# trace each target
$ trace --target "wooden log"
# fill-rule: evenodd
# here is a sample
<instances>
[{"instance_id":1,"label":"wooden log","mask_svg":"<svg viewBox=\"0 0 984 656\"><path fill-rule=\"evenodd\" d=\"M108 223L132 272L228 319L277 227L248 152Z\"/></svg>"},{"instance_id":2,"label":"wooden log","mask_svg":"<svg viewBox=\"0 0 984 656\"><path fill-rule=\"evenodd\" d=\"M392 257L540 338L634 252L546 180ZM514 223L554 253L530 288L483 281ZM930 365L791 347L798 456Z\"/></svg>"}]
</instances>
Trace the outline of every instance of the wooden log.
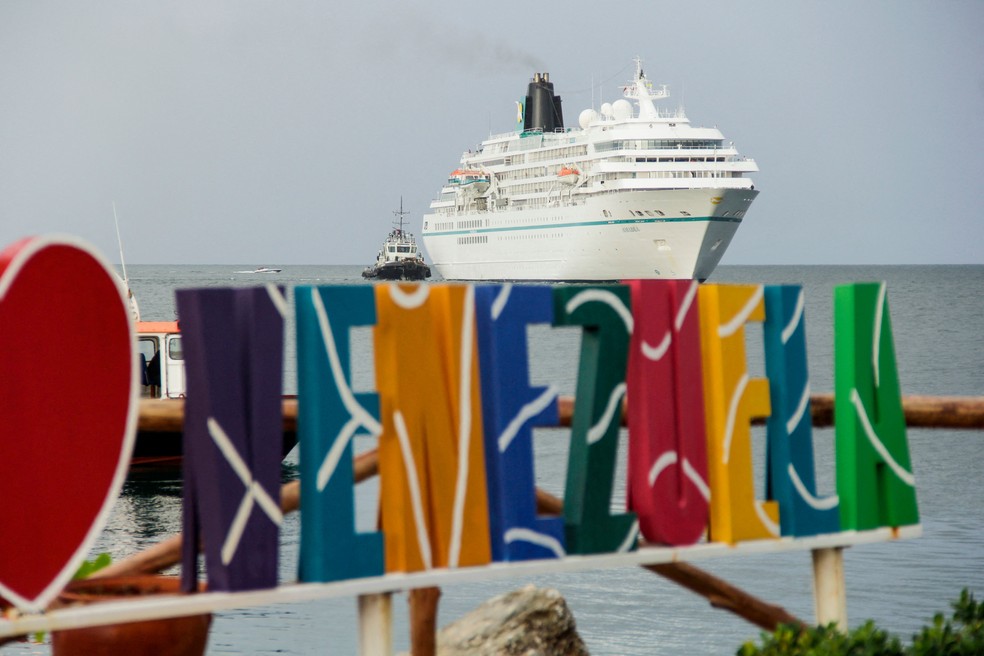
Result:
<instances>
[{"instance_id":1,"label":"wooden log","mask_svg":"<svg viewBox=\"0 0 984 656\"><path fill-rule=\"evenodd\" d=\"M984 396L942 396L906 395L902 400L906 423L909 427L936 428L984 429ZM138 436L161 435L180 436L183 428L184 412L184 399L141 399L138 421ZM815 427L828 427L833 425L833 395L829 393L811 395L812 420ZM297 398L287 397L283 400L284 430L287 435L296 436L297 424ZM559 427L569 427L573 415L574 399L568 395L558 399L559 417ZM625 416L623 407L623 426L625 423ZM764 418L755 423L764 423Z\"/></svg>"},{"instance_id":2,"label":"wooden log","mask_svg":"<svg viewBox=\"0 0 984 656\"><path fill-rule=\"evenodd\" d=\"M984 396L943 396L907 395L902 397L902 402L906 425L910 427L927 428L984 429ZM833 426L833 394L815 394L810 397L813 410L813 425L818 426Z\"/></svg>"},{"instance_id":3,"label":"wooden log","mask_svg":"<svg viewBox=\"0 0 984 656\"><path fill-rule=\"evenodd\" d=\"M437 628L438 608L441 591L439 587L425 587L410 590L408 594L411 652L411 656L434 656L436 652Z\"/></svg>"},{"instance_id":4,"label":"wooden log","mask_svg":"<svg viewBox=\"0 0 984 656\"><path fill-rule=\"evenodd\" d=\"M772 631L780 624L791 624L804 626L803 622L779 606L768 603L691 564L683 562L642 566L646 569L662 576L706 598L713 607L727 610L760 627ZM561 514L563 510L563 500L537 488L537 511L544 514Z\"/></svg>"},{"instance_id":5,"label":"wooden log","mask_svg":"<svg viewBox=\"0 0 984 656\"><path fill-rule=\"evenodd\" d=\"M933 428L984 429L984 397L907 395L902 397L902 402L906 425L910 427ZM817 427L829 427L834 425L834 394L811 394L811 412L813 425ZM573 416L574 401L572 397L560 397L558 404L560 426L569 427ZM766 418L753 419L753 424L765 424ZM625 405L623 403L622 425L626 425Z\"/></svg>"},{"instance_id":6,"label":"wooden log","mask_svg":"<svg viewBox=\"0 0 984 656\"><path fill-rule=\"evenodd\" d=\"M712 607L726 610L766 630L773 631L781 624L807 626L804 622L781 607L764 601L689 563L679 562L642 566L646 569L672 581L706 598Z\"/></svg>"}]
</instances>

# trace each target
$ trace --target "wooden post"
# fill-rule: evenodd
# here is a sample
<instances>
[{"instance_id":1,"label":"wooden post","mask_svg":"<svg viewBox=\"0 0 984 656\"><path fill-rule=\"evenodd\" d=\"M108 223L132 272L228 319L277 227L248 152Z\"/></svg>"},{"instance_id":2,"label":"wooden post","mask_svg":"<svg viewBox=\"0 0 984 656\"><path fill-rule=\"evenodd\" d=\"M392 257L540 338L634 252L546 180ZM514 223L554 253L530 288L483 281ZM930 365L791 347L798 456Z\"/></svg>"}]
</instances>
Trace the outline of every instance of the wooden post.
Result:
<instances>
[{"instance_id":1,"label":"wooden post","mask_svg":"<svg viewBox=\"0 0 984 656\"><path fill-rule=\"evenodd\" d=\"M819 626L834 623L842 632L848 629L845 582L843 560L843 547L812 549L816 619Z\"/></svg>"},{"instance_id":2,"label":"wooden post","mask_svg":"<svg viewBox=\"0 0 984 656\"><path fill-rule=\"evenodd\" d=\"M364 656L388 655L393 653L392 629L392 603L391 593L359 595L358 600L359 624L359 655Z\"/></svg>"},{"instance_id":3,"label":"wooden post","mask_svg":"<svg viewBox=\"0 0 984 656\"><path fill-rule=\"evenodd\" d=\"M427 587L410 590L408 594L410 621L410 628L411 656L434 656L436 652L436 643L438 604L441 593L440 587Z\"/></svg>"}]
</instances>

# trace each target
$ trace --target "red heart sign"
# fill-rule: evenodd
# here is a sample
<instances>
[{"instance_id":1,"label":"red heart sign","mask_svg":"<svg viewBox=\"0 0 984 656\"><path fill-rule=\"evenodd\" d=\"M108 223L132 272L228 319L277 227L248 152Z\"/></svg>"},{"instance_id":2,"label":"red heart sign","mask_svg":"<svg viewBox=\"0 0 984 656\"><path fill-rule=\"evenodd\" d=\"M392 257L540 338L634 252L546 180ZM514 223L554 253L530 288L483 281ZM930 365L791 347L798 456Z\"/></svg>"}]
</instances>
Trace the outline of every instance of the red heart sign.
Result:
<instances>
[{"instance_id":1,"label":"red heart sign","mask_svg":"<svg viewBox=\"0 0 984 656\"><path fill-rule=\"evenodd\" d=\"M41 610L55 597L76 570L106 522L113 503L125 478L135 436L138 391L133 329L124 290L111 266L87 244L69 236L25 238L0 253L0 546L0 595L25 611Z\"/></svg>"}]
</instances>

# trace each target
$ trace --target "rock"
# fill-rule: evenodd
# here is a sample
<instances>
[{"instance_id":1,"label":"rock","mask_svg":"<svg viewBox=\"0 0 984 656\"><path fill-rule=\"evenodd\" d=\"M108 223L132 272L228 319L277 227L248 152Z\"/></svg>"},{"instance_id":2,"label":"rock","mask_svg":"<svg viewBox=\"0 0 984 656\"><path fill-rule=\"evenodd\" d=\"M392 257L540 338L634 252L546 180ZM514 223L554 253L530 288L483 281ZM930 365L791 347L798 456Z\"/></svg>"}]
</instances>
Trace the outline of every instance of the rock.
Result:
<instances>
[{"instance_id":1,"label":"rock","mask_svg":"<svg viewBox=\"0 0 984 656\"><path fill-rule=\"evenodd\" d=\"M559 591L528 585L522 588L490 599L468 614L440 630L437 642L437 656L497 656L504 655L527 656L588 656L588 651L576 630L575 620Z\"/></svg>"}]
</instances>

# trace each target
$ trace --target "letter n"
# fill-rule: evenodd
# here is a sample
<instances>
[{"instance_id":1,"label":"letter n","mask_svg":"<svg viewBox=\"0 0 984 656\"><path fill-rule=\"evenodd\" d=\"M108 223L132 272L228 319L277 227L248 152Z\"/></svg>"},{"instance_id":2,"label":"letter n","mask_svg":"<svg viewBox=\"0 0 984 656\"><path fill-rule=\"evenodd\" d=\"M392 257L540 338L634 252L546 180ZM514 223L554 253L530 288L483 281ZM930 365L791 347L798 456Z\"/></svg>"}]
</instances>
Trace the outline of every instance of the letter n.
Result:
<instances>
[{"instance_id":1,"label":"letter n","mask_svg":"<svg viewBox=\"0 0 984 656\"><path fill-rule=\"evenodd\" d=\"M382 429L379 448L381 524L384 534L387 572L487 564L491 559L478 367L474 323L474 289L468 285L376 285L377 313L375 340L376 374Z\"/></svg>"},{"instance_id":2,"label":"letter n","mask_svg":"<svg viewBox=\"0 0 984 656\"><path fill-rule=\"evenodd\" d=\"M642 535L649 541L673 545L691 544L699 540L707 529L709 497L701 359L700 322L697 299L698 285L696 281L647 281L631 281L634 328L631 339L628 366L628 410L629 444L628 485L629 508L638 513Z\"/></svg>"},{"instance_id":3,"label":"letter n","mask_svg":"<svg viewBox=\"0 0 984 656\"><path fill-rule=\"evenodd\" d=\"M710 540L714 541L733 542L779 536L778 509L776 501L760 501L755 498L752 461L751 418L768 416L770 412L768 381L764 379L750 379L746 366L744 325L749 321L762 321L764 317L763 287L754 285L702 285L699 293L702 339L702 355L711 496Z\"/></svg>"},{"instance_id":4,"label":"letter n","mask_svg":"<svg viewBox=\"0 0 984 656\"><path fill-rule=\"evenodd\" d=\"M840 531L838 500L837 496L819 497L816 490L809 377L808 373L803 289L799 286L784 285L765 287L766 318L763 332L772 411L767 423L767 497L779 502L781 535L803 536Z\"/></svg>"},{"instance_id":5,"label":"letter n","mask_svg":"<svg viewBox=\"0 0 984 656\"><path fill-rule=\"evenodd\" d=\"M184 348L188 395L185 404L184 447L183 589L190 590L196 586L198 542L203 545L209 590L236 591L274 587L277 583L279 525L282 519L279 501L283 436L282 415L282 371L284 320L287 304L281 290L271 285L265 288L177 290L176 296Z\"/></svg>"},{"instance_id":6,"label":"letter n","mask_svg":"<svg viewBox=\"0 0 984 656\"><path fill-rule=\"evenodd\" d=\"M294 290L297 327L298 423L302 506L299 580L321 582L383 574L383 541L381 532L356 533L352 439L358 435L379 436L378 397L373 393L353 393L351 383L350 360L350 328L375 324L375 296L371 286L322 287L300 286Z\"/></svg>"},{"instance_id":7,"label":"letter n","mask_svg":"<svg viewBox=\"0 0 984 656\"><path fill-rule=\"evenodd\" d=\"M630 309L630 293L628 287L611 285L592 287L560 287L554 289L555 325L577 325L583 327L564 501L564 509L568 552L582 554L634 550L638 539L638 525L635 513L612 515L610 511L621 422L622 404L626 389L625 379L628 347L633 321Z\"/></svg>"},{"instance_id":8,"label":"letter n","mask_svg":"<svg viewBox=\"0 0 984 656\"><path fill-rule=\"evenodd\" d=\"M562 517L538 517L536 513L533 436L532 427L558 424L557 391L556 387L534 388L529 385L527 327L532 324L551 324L553 316L552 290L544 286L506 286L484 286L475 289L482 387L485 446L492 556L496 561L562 557L565 553L564 523Z\"/></svg>"},{"instance_id":9,"label":"letter n","mask_svg":"<svg viewBox=\"0 0 984 656\"><path fill-rule=\"evenodd\" d=\"M885 283L865 283L835 287L835 426L838 493L841 501L841 522L844 529L864 530L878 527L917 524L919 519L895 357Z\"/></svg>"}]
</instances>

